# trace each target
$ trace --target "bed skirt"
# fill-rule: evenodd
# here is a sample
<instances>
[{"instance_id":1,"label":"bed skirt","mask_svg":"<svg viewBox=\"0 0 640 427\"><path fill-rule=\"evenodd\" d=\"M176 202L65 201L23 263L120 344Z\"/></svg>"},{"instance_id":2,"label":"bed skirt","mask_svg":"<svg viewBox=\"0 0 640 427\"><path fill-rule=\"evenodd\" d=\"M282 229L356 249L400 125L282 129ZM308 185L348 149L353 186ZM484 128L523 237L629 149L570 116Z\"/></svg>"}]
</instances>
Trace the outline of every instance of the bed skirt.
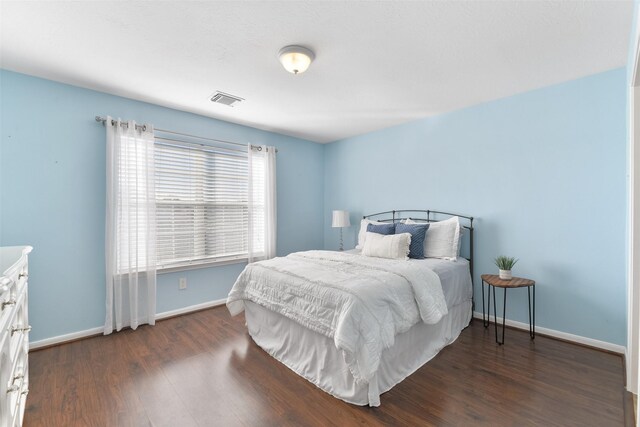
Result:
<instances>
[{"instance_id":1,"label":"bed skirt","mask_svg":"<svg viewBox=\"0 0 640 427\"><path fill-rule=\"evenodd\" d=\"M245 301L245 315L249 333L252 338L261 348L295 372L331 395L352 404L360 405L379 406L381 394L389 390L438 354L441 349L455 341L461 332L471 321L471 300L467 300L450 308L448 314L435 325L418 323L406 332L396 336L394 346L383 351L380 366L377 372L369 383L356 383L345 362L342 353L336 348L332 339L310 330L295 322L281 315L249 301Z\"/></svg>"}]
</instances>

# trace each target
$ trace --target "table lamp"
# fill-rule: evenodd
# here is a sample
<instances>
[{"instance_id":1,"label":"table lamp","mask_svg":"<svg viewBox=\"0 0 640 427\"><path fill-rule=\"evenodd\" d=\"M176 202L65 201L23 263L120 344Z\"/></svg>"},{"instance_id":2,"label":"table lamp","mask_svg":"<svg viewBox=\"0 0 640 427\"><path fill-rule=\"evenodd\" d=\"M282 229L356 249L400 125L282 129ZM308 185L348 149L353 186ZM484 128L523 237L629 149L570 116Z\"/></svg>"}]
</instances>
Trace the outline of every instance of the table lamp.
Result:
<instances>
[{"instance_id":1,"label":"table lamp","mask_svg":"<svg viewBox=\"0 0 640 427\"><path fill-rule=\"evenodd\" d=\"M342 251L344 250L343 243L343 228L350 226L349 212L342 210L334 210L332 217L332 228L340 228L340 246L339 250Z\"/></svg>"}]
</instances>

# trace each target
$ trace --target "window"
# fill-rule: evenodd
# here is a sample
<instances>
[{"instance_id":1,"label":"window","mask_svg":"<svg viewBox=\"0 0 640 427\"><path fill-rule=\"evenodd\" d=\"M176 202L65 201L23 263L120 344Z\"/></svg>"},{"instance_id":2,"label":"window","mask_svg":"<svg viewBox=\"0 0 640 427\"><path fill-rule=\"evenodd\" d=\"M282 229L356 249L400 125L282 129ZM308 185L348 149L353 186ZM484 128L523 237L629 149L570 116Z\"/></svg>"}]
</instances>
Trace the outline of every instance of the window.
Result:
<instances>
[{"instance_id":1,"label":"window","mask_svg":"<svg viewBox=\"0 0 640 427\"><path fill-rule=\"evenodd\" d=\"M157 247L158 269L202 264L247 258L248 248L249 208L248 195L249 163L247 154L239 151L187 143L167 143L156 139L155 150ZM259 201L264 199L264 187L253 184L251 190L257 203L251 209L256 221L263 210ZM261 233L251 233L257 235L252 240L254 248L258 250L265 244ZM253 158L252 169L264 167L262 160Z\"/></svg>"}]
</instances>

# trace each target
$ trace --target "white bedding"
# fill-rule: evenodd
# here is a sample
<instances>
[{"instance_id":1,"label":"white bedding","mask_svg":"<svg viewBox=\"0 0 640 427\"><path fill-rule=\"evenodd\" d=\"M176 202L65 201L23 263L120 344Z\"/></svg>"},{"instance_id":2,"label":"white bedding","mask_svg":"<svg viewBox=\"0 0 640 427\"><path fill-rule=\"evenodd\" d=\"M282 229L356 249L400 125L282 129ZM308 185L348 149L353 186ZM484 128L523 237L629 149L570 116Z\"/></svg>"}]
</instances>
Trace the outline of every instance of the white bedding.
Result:
<instances>
[{"instance_id":1,"label":"white bedding","mask_svg":"<svg viewBox=\"0 0 640 427\"><path fill-rule=\"evenodd\" d=\"M439 276L446 304L448 309L464 301L471 300L472 296L471 278L469 265L469 261L459 256L456 261L449 260L445 260L438 258L410 259L405 262L420 264L430 269ZM361 250L355 249L346 251L346 253L361 255Z\"/></svg>"},{"instance_id":2,"label":"white bedding","mask_svg":"<svg viewBox=\"0 0 640 427\"><path fill-rule=\"evenodd\" d=\"M438 354L441 349L455 341L461 332L469 323L471 316L471 299L450 308L449 313L441 321L434 325L419 323L415 325L406 332L397 336L394 346L382 352L380 367L369 383L356 383L344 361L343 356L335 347L331 339L314 332L283 316L251 302L247 302L245 315L249 334L257 345L286 366L324 391L348 403L359 405L380 406L380 394L387 392Z\"/></svg>"},{"instance_id":3,"label":"white bedding","mask_svg":"<svg viewBox=\"0 0 640 427\"><path fill-rule=\"evenodd\" d=\"M369 382L378 370L382 351L393 346L396 335L404 333L417 323L436 324L447 314L447 305L439 277L424 260L412 262L365 257L357 254L326 251L310 251L295 253L283 258L277 258L248 265L235 283L227 300L227 306L233 316L244 310L244 301L251 301L292 320L309 329L332 339L337 349L342 352L345 361L356 382Z\"/></svg>"}]
</instances>

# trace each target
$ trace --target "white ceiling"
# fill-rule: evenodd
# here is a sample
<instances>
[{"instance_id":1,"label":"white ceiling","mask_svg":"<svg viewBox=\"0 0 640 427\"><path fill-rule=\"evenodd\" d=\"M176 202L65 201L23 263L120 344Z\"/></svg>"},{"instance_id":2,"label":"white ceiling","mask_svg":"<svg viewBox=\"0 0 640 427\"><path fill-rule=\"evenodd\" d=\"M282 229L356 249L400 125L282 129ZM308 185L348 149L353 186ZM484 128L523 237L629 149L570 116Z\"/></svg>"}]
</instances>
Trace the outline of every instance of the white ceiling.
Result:
<instances>
[{"instance_id":1,"label":"white ceiling","mask_svg":"<svg viewBox=\"0 0 640 427\"><path fill-rule=\"evenodd\" d=\"M328 2L322 1L230 2L57 1L2 1L0 59L3 68L319 142L328 142L623 66L625 67L633 6L632 1L432 1ZM302 44L314 50L317 58L305 74L295 76L284 71L276 57L279 49L288 44ZM233 108L209 102L209 97L217 89L246 99Z\"/></svg>"}]
</instances>

